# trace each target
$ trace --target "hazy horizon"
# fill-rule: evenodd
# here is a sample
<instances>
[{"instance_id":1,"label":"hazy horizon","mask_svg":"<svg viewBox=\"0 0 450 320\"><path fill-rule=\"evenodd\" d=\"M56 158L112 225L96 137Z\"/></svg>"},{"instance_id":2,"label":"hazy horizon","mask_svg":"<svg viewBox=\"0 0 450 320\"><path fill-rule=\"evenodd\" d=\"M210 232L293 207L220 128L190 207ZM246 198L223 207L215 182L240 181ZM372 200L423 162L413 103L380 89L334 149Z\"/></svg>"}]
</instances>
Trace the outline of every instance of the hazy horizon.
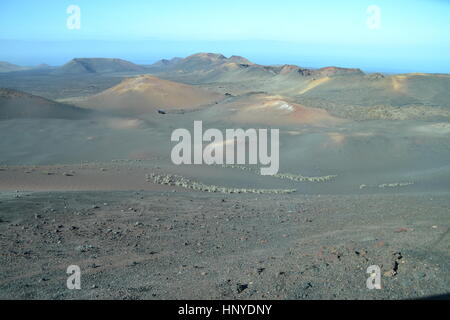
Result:
<instances>
[{"instance_id":1,"label":"hazy horizon","mask_svg":"<svg viewBox=\"0 0 450 320\"><path fill-rule=\"evenodd\" d=\"M447 18L450 11L450 1L439 0L427 1L420 0L408 1L348 1L340 4L327 0L312 4L305 1L280 0L276 3L251 1L240 3L234 0L223 3L213 1L195 0L187 4L177 0L166 2L133 0L112 6L106 1L62 1L58 2L21 0L13 2L1 2L0 7L0 61L29 66L44 63L51 65L61 65L76 57L100 57L119 58L142 64L149 64L164 58L183 57L199 52L217 52L227 56L240 55L260 64L294 64L306 67L338 66L359 68L368 72L411 72L450 73L450 23ZM71 15L67 10L71 4L80 7L80 29L69 29L66 22ZM374 12L368 9L373 4L379 9L379 25L372 29L368 24Z\"/></svg>"}]
</instances>

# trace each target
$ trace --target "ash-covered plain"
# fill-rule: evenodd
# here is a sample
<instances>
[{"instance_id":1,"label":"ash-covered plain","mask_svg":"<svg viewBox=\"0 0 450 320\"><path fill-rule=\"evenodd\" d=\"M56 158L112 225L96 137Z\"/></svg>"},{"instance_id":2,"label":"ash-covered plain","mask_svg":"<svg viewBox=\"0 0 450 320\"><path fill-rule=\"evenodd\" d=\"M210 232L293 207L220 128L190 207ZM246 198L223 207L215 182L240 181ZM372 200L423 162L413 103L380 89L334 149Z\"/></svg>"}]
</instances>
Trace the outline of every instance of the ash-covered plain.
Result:
<instances>
[{"instance_id":1,"label":"ash-covered plain","mask_svg":"<svg viewBox=\"0 0 450 320\"><path fill-rule=\"evenodd\" d=\"M62 67L30 69L8 66L0 77L0 143L0 299L395 299L422 298L448 294L450 283L449 261L450 165L450 76L446 74L367 74L358 69L331 67L312 69L295 66L262 66L237 56L203 53L181 59L163 60L148 67L117 59L74 59ZM280 129L280 170L275 176L262 176L257 165L174 165L171 160L171 133L178 128L193 130L194 121L203 121L203 128ZM73 291L66 288L66 268L71 265L81 266L83 289ZM367 267L375 265L382 269L382 290L367 290Z\"/></svg>"}]
</instances>

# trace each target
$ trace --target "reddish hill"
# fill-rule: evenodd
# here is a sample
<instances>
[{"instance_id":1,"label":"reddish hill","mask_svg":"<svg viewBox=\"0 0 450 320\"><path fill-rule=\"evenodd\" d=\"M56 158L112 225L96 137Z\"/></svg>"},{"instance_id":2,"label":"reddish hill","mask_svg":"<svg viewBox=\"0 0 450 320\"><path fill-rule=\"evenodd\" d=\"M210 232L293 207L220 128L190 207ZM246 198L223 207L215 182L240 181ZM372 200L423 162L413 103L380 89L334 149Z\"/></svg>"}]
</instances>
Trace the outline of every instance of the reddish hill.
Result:
<instances>
[{"instance_id":1,"label":"reddish hill","mask_svg":"<svg viewBox=\"0 0 450 320\"><path fill-rule=\"evenodd\" d=\"M137 65L125 60L119 59L95 58L77 58L72 60L56 70L55 73L60 74L86 74L90 73L94 74L98 73L133 72L143 72L146 70L144 67Z\"/></svg>"},{"instance_id":2,"label":"reddish hill","mask_svg":"<svg viewBox=\"0 0 450 320\"><path fill-rule=\"evenodd\" d=\"M147 75L140 76L126 79L119 84L97 95L88 98L76 104L86 107L102 110L109 110L128 115L136 115L149 113L153 113L158 110L162 109L166 110L193 109L214 103L224 98L223 95L192 86L160 79L156 77Z\"/></svg>"}]
</instances>

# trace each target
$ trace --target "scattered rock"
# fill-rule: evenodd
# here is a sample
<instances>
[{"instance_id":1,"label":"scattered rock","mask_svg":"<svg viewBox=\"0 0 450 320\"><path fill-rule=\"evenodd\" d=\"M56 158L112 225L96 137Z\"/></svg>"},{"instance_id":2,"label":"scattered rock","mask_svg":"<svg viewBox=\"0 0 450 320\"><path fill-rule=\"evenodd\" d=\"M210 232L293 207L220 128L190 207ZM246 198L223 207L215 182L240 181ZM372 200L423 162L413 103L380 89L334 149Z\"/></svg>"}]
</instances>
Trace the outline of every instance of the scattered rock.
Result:
<instances>
[{"instance_id":1,"label":"scattered rock","mask_svg":"<svg viewBox=\"0 0 450 320\"><path fill-rule=\"evenodd\" d=\"M397 275L398 274L399 262L403 257L401 253L402 252L395 252L394 254L393 252L394 259L395 259L393 263L392 269L384 273L384 276L389 277L393 277Z\"/></svg>"},{"instance_id":2,"label":"scattered rock","mask_svg":"<svg viewBox=\"0 0 450 320\"><path fill-rule=\"evenodd\" d=\"M237 293L239 293L239 294L243 292L247 289L248 289L248 284L242 284L238 283L236 289L237 289Z\"/></svg>"},{"instance_id":3,"label":"scattered rock","mask_svg":"<svg viewBox=\"0 0 450 320\"><path fill-rule=\"evenodd\" d=\"M75 251L77 251L83 253L91 251L96 249L94 246L90 245L80 245L76 247L75 246Z\"/></svg>"},{"instance_id":4,"label":"scattered rock","mask_svg":"<svg viewBox=\"0 0 450 320\"><path fill-rule=\"evenodd\" d=\"M386 271L384 274L385 277L392 277L396 275L393 271L394 270L388 270L390 271Z\"/></svg>"},{"instance_id":5,"label":"scattered rock","mask_svg":"<svg viewBox=\"0 0 450 320\"><path fill-rule=\"evenodd\" d=\"M212 193L242 194L246 193L267 194L288 194L293 193L297 191L296 189L256 189L234 188L230 188L212 185L208 185L190 180L181 176L175 175L157 175L153 174L149 176L153 181L153 183L170 186L177 186L198 191Z\"/></svg>"},{"instance_id":6,"label":"scattered rock","mask_svg":"<svg viewBox=\"0 0 450 320\"><path fill-rule=\"evenodd\" d=\"M367 251L363 250L356 250L355 253L356 255L364 257L367 255Z\"/></svg>"},{"instance_id":7,"label":"scattered rock","mask_svg":"<svg viewBox=\"0 0 450 320\"><path fill-rule=\"evenodd\" d=\"M304 288L304 290L306 290L311 288L314 286L310 283L312 282L308 282Z\"/></svg>"}]
</instances>

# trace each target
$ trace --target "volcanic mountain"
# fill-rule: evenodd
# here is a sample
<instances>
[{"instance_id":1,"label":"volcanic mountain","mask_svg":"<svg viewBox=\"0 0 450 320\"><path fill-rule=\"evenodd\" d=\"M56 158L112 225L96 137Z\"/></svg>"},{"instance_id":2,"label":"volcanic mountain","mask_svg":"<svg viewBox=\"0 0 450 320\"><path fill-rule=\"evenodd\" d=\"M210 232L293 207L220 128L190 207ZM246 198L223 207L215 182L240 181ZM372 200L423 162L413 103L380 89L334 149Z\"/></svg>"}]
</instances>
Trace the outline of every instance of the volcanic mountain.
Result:
<instances>
[{"instance_id":1,"label":"volcanic mountain","mask_svg":"<svg viewBox=\"0 0 450 320\"><path fill-rule=\"evenodd\" d=\"M303 83L292 82L290 87L279 91L297 101L310 106L324 108L338 116L360 120L377 119L426 119L430 120L442 117L448 118L450 109L450 75L440 74L406 74L392 75L370 74L368 75L352 75L335 77L329 76L318 78L311 78Z\"/></svg>"},{"instance_id":2,"label":"volcanic mountain","mask_svg":"<svg viewBox=\"0 0 450 320\"><path fill-rule=\"evenodd\" d=\"M73 120L85 118L90 112L87 110L65 104L60 103L37 96L15 90L0 88L0 120L19 118L42 118L65 119L69 119Z\"/></svg>"},{"instance_id":3,"label":"volcanic mountain","mask_svg":"<svg viewBox=\"0 0 450 320\"><path fill-rule=\"evenodd\" d=\"M0 61L0 73L12 72L16 71L20 71L29 69L30 68L20 66L6 62Z\"/></svg>"},{"instance_id":4,"label":"volcanic mountain","mask_svg":"<svg viewBox=\"0 0 450 320\"><path fill-rule=\"evenodd\" d=\"M77 102L77 105L100 110L107 110L126 115L136 115L149 113L153 113L158 110L169 110L193 109L212 104L223 99L223 95L200 88L188 85L160 79L149 75L137 76L139 77L127 78L117 85L96 95Z\"/></svg>"},{"instance_id":5,"label":"volcanic mountain","mask_svg":"<svg viewBox=\"0 0 450 320\"><path fill-rule=\"evenodd\" d=\"M175 70L186 73L190 72L201 71L206 71L222 67L228 65L244 65L248 66L254 64L248 60L242 57L238 56L233 56L227 59L224 55L215 53L199 53L187 57L182 59L180 58L175 58L171 60L161 60L154 64L149 67L154 71L162 71Z\"/></svg>"},{"instance_id":6,"label":"volcanic mountain","mask_svg":"<svg viewBox=\"0 0 450 320\"><path fill-rule=\"evenodd\" d=\"M163 59L158 61L150 66L150 67L155 68L166 68L177 64L183 58L181 58L176 57L169 60L167 59Z\"/></svg>"},{"instance_id":7,"label":"volcanic mountain","mask_svg":"<svg viewBox=\"0 0 450 320\"><path fill-rule=\"evenodd\" d=\"M283 126L296 125L327 126L328 125L342 123L343 120L331 115L325 110L316 108L306 107L300 104L288 100L281 96L275 95L269 95L261 93L249 94L230 99L215 107L223 120L228 120L234 123L259 124Z\"/></svg>"},{"instance_id":8,"label":"volcanic mountain","mask_svg":"<svg viewBox=\"0 0 450 320\"><path fill-rule=\"evenodd\" d=\"M173 60L162 60L150 66L148 70L152 73L162 78L192 84L218 82L246 82L271 80L275 77L285 80L297 80L302 81L308 78L328 77L355 75L365 75L360 69L353 69L333 67L328 67L320 69L314 69L302 68L294 65L268 66L256 64L241 56L232 56L228 58L221 54L213 53L199 53L187 57L183 59L177 58Z\"/></svg>"},{"instance_id":9,"label":"volcanic mountain","mask_svg":"<svg viewBox=\"0 0 450 320\"><path fill-rule=\"evenodd\" d=\"M132 72L141 72L145 71L145 67L137 65L128 61L119 59L97 58L77 58L70 61L56 70L55 71L56 74L96 74L109 73Z\"/></svg>"},{"instance_id":10,"label":"volcanic mountain","mask_svg":"<svg viewBox=\"0 0 450 320\"><path fill-rule=\"evenodd\" d=\"M235 56L228 58L220 54L200 53L182 59L178 59L169 64L149 67L150 72L161 78L193 85L200 84L218 92L240 96L250 92L262 92L272 95L278 95L288 98L291 102L308 107L325 109L331 114L339 117L359 120L380 119L426 119L431 120L449 116L450 108L450 74L430 74L416 73L392 75L378 73L366 74L358 68L326 67L317 69L300 67L295 65L272 65L266 66L253 63L244 58Z\"/></svg>"}]
</instances>

